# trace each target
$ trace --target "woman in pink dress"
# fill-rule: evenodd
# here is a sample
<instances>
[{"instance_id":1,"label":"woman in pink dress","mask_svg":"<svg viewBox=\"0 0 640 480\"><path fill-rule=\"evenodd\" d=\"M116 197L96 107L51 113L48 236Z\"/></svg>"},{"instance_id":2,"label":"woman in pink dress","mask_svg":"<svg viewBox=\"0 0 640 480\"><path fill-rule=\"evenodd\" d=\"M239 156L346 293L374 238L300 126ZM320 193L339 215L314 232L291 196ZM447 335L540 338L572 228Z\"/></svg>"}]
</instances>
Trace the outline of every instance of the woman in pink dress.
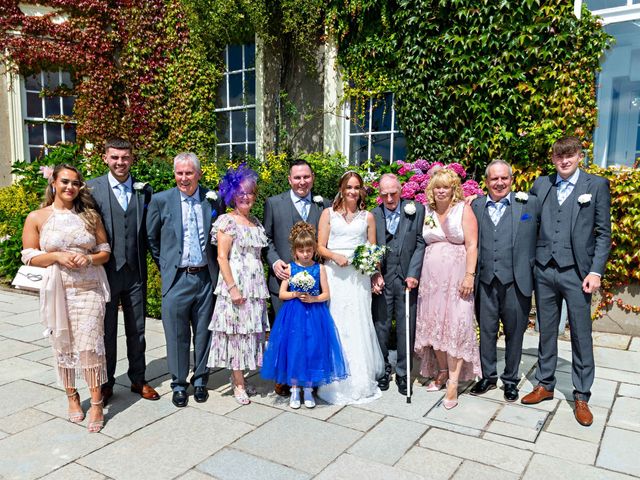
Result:
<instances>
[{"instance_id":1,"label":"woman in pink dress","mask_svg":"<svg viewBox=\"0 0 640 480\"><path fill-rule=\"evenodd\" d=\"M460 177L451 170L442 168L433 174L426 190L428 204L426 208L423 235L427 244L425 251L418 296L415 351L422 360L421 375L434 378L427 388L429 392L447 388L443 404L447 410L457 406L457 389L459 381L473 380L481 372L478 346L475 332L473 290L477 256L477 245L478 229L476 220L470 206L464 204Z\"/></svg>"}]
</instances>

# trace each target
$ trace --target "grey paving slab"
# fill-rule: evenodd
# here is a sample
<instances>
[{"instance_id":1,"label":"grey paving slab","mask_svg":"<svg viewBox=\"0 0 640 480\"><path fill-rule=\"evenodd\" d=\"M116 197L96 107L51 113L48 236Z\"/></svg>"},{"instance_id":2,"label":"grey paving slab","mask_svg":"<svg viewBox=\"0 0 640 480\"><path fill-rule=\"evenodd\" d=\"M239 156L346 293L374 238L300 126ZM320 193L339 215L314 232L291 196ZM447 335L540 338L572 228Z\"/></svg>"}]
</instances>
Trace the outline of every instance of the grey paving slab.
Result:
<instances>
[{"instance_id":1,"label":"grey paving slab","mask_svg":"<svg viewBox=\"0 0 640 480\"><path fill-rule=\"evenodd\" d=\"M45 347L41 347L30 342L30 345L34 348L27 353L22 354L18 355L23 359L31 361L37 361L41 362L50 358L53 358L53 352L50 346ZM45 364L49 364L47 361Z\"/></svg>"},{"instance_id":2,"label":"grey paving slab","mask_svg":"<svg viewBox=\"0 0 640 480\"><path fill-rule=\"evenodd\" d=\"M16 326L27 326L36 324L41 325L39 311L29 311L22 313L16 313L6 314L0 310L0 315L3 315L6 323ZM41 330L45 329L41 326Z\"/></svg>"},{"instance_id":3,"label":"grey paving slab","mask_svg":"<svg viewBox=\"0 0 640 480\"><path fill-rule=\"evenodd\" d=\"M29 375L25 378L34 383L47 386L58 387L58 381L56 372L52 366L46 366L49 368L47 370L37 373Z\"/></svg>"},{"instance_id":4,"label":"grey paving slab","mask_svg":"<svg viewBox=\"0 0 640 480\"><path fill-rule=\"evenodd\" d=\"M112 443L106 447L79 460L80 464L114 479L139 479L147 478L149 466L153 465L154 471L161 472L165 478L172 478L185 472L201 462L217 451L251 430L251 427L243 423L192 408L185 408L148 426ZM203 433L194 436L194 431Z\"/></svg>"},{"instance_id":5,"label":"grey paving slab","mask_svg":"<svg viewBox=\"0 0 640 480\"><path fill-rule=\"evenodd\" d=\"M107 478L103 475L93 471L76 463L70 463L43 477L44 480L101 480Z\"/></svg>"},{"instance_id":6,"label":"grey paving slab","mask_svg":"<svg viewBox=\"0 0 640 480\"><path fill-rule=\"evenodd\" d=\"M459 396L459 402L458 406L450 410L445 409L443 405L441 404L429 412L426 418L430 420L436 420L444 423L456 425L467 428L478 430L482 430L487 427L491 419L495 416L497 411L502 408L501 404L481 397L476 397L464 394Z\"/></svg>"},{"instance_id":7,"label":"grey paving slab","mask_svg":"<svg viewBox=\"0 0 640 480\"><path fill-rule=\"evenodd\" d=\"M440 401L444 394L443 392L427 392L425 388L416 382L413 388L412 403L407 405L405 396L401 396L393 386L388 391L384 392L382 398L376 401L366 404L353 406L359 408L385 415L426 423L424 416L430 409Z\"/></svg>"},{"instance_id":8,"label":"grey paving slab","mask_svg":"<svg viewBox=\"0 0 640 480\"><path fill-rule=\"evenodd\" d=\"M617 382L600 378L595 378L591 390L592 394L588 405L610 408L613 402L617 388ZM574 389L571 374L566 372L556 371L556 386L554 392L554 399L573 401L573 391ZM521 396L533 390L533 386L538 384L535 378L535 370L528 377L528 382L521 387ZM545 401L538 405L541 409L547 401Z\"/></svg>"},{"instance_id":9,"label":"grey paving slab","mask_svg":"<svg viewBox=\"0 0 640 480\"><path fill-rule=\"evenodd\" d=\"M633 477L592 466L580 464L549 456L540 454L535 454L531 460L522 479L525 480L539 480L542 475L545 480L565 480L569 479L592 480L631 480Z\"/></svg>"},{"instance_id":10,"label":"grey paving slab","mask_svg":"<svg viewBox=\"0 0 640 480\"><path fill-rule=\"evenodd\" d=\"M59 419L54 419L45 423L0 440L0 456L3 460L0 464L0 478L15 479L31 479L40 477L88 453L99 449L110 441L108 437L100 434L89 435L84 427Z\"/></svg>"},{"instance_id":11,"label":"grey paving slab","mask_svg":"<svg viewBox=\"0 0 640 480\"><path fill-rule=\"evenodd\" d=\"M216 478L198 471L196 470L190 470L176 478L180 480L218 480Z\"/></svg>"},{"instance_id":12,"label":"grey paving slab","mask_svg":"<svg viewBox=\"0 0 640 480\"><path fill-rule=\"evenodd\" d=\"M492 465L498 468L519 474L523 472L532 454L528 451L499 444L486 440L443 430L432 428L420 439L419 446L465 459Z\"/></svg>"},{"instance_id":13,"label":"grey paving slab","mask_svg":"<svg viewBox=\"0 0 640 480\"><path fill-rule=\"evenodd\" d=\"M366 459L389 465L394 465L414 444L424 433L428 427L425 425L410 421L391 417L387 417L378 424L348 450L348 453Z\"/></svg>"},{"instance_id":14,"label":"grey paving slab","mask_svg":"<svg viewBox=\"0 0 640 480\"><path fill-rule=\"evenodd\" d=\"M384 417L383 415L351 406L347 406L327 420L331 423L334 423L346 427L365 432L371 429L375 425L379 423Z\"/></svg>"},{"instance_id":15,"label":"grey paving slab","mask_svg":"<svg viewBox=\"0 0 640 480\"><path fill-rule=\"evenodd\" d=\"M176 407L171 403L171 399L168 396L162 397L151 406L149 401L145 400L138 396L134 397L130 395L115 395L105 409L105 426L102 432L107 435L114 438L121 438L143 428L148 425L177 412Z\"/></svg>"},{"instance_id":16,"label":"grey paving slab","mask_svg":"<svg viewBox=\"0 0 640 480\"><path fill-rule=\"evenodd\" d=\"M196 469L222 480L237 480L242 478L272 480L279 480L284 478L294 480L303 480L311 478L309 474L260 458L238 450L226 448L220 451L197 466Z\"/></svg>"},{"instance_id":17,"label":"grey paving slab","mask_svg":"<svg viewBox=\"0 0 640 480\"><path fill-rule=\"evenodd\" d=\"M633 372L640 373L640 352L632 351L624 351L605 348L594 347L594 352L595 364L598 366Z\"/></svg>"},{"instance_id":18,"label":"grey paving slab","mask_svg":"<svg viewBox=\"0 0 640 480\"><path fill-rule=\"evenodd\" d=\"M0 417L0 430L13 434L33 427L46 422L53 418L52 416L33 408L26 408L7 416Z\"/></svg>"},{"instance_id":19,"label":"grey paving slab","mask_svg":"<svg viewBox=\"0 0 640 480\"><path fill-rule=\"evenodd\" d=\"M28 343L11 339L0 339L0 360L2 360L13 357L19 356L32 351L41 349L41 347Z\"/></svg>"},{"instance_id":20,"label":"grey paving slab","mask_svg":"<svg viewBox=\"0 0 640 480\"><path fill-rule=\"evenodd\" d=\"M280 409L273 408L253 402L251 404L237 408L234 410L226 414L227 417L242 421L251 425L259 426L279 415L283 413Z\"/></svg>"},{"instance_id":21,"label":"grey paving slab","mask_svg":"<svg viewBox=\"0 0 640 480\"><path fill-rule=\"evenodd\" d=\"M426 479L433 480L445 480L450 478L460 465L462 463L462 459L435 451L426 449L418 446L414 446L396 463L395 467L412 472Z\"/></svg>"},{"instance_id":22,"label":"grey paving slab","mask_svg":"<svg viewBox=\"0 0 640 480\"><path fill-rule=\"evenodd\" d=\"M504 480L515 480L521 477L519 475L486 465L468 460L465 460L460 467L455 473L452 478L452 480L475 480L479 479Z\"/></svg>"},{"instance_id":23,"label":"grey paving slab","mask_svg":"<svg viewBox=\"0 0 640 480\"><path fill-rule=\"evenodd\" d=\"M534 446L534 452L565 459L572 462L591 465L594 464L598 450L597 444L573 438L569 438L548 432L542 432Z\"/></svg>"},{"instance_id":24,"label":"grey paving slab","mask_svg":"<svg viewBox=\"0 0 640 480\"><path fill-rule=\"evenodd\" d=\"M640 433L611 427L607 427L605 430L596 464L597 466L606 468L638 477L640 477L640 462L638 458L638 449L640 445Z\"/></svg>"},{"instance_id":25,"label":"grey paving slab","mask_svg":"<svg viewBox=\"0 0 640 480\"><path fill-rule=\"evenodd\" d=\"M246 452L293 468L313 474L318 473L361 437L362 433L343 427L292 413L286 412L268 422L258 429L246 435L234 443L233 446ZM279 448L273 448L274 439Z\"/></svg>"},{"instance_id":26,"label":"grey paving slab","mask_svg":"<svg viewBox=\"0 0 640 480\"><path fill-rule=\"evenodd\" d=\"M635 337L631 339L630 344L627 350L639 352L640 350L640 337Z\"/></svg>"},{"instance_id":27,"label":"grey paving slab","mask_svg":"<svg viewBox=\"0 0 640 480\"><path fill-rule=\"evenodd\" d=\"M42 340L46 340L43 336L44 327L38 323L23 327L14 327L14 329L4 331L2 335L5 337L25 342L34 342Z\"/></svg>"},{"instance_id":28,"label":"grey paving slab","mask_svg":"<svg viewBox=\"0 0 640 480\"><path fill-rule=\"evenodd\" d=\"M17 302L4 302L0 303L0 314L4 317L8 317L7 313L8 314L20 314L30 312L36 317L39 317L39 302L36 296L35 300L31 298Z\"/></svg>"},{"instance_id":29,"label":"grey paving slab","mask_svg":"<svg viewBox=\"0 0 640 480\"><path fill-rule=\"evenodd\" d=\"M638 385L640 385L640 373L631 372L602 367L596 364L595 374L596 378L601 378L618 382L623 382Z\"/></svg>"},{"instance_id":30,"label":"grey paving slab","mask_svg":"<svg viewBox=\"0 0 640 480\"><path fill-rule=\"evenodd\" d=\"M5 431L0 430L0 440L10 435L8 434L10 433L3 432Z\"/></svg>"},{"instance_id":31,"label":"grey paving slab","mask_svg":"<svg viewBox=\"0 0 640 480\"><path fill-rule=\"evenodd\" d=\"M152 349L147 348L145 354L148 362L151 359L161 358L165 358L166 356L166 346L162 346Z\"/></svg>"},{"instance_id":32,"label":"grey paving slab","mask_svg":"<svg viewBox=\"0 0 640 480\"><path fill-rule=\"evenodd\" d=\"M193 392L189 388L188 392L190 396L190 403L193 407L219 415L225 415L240 408L250 408L250 406L240 406L231 395L221 395L217 393L210 394L209 399L204 403L198 403L193 400L192 394ZM167 397L171 396L168 393Z\"/></svg>"},{"instance_id":33,"label":"grey paving slab","mask_svg":"<svg viewBox=\"0 0 640 480\"><path fill-rule=\"evenodd\" d=\"M593 332L592 335L593 343L594 347L603 347L624 350L626 350L630 344L631 338L629 335L625 335L612 333L600 332Z\"/></svg>"},{"instance_id":34,"label":"grey paving slab","mask_svg":"<svg viewBox=\"0 0 640 480\"><path fill-rule=\"evenodd\" d=\"M640 398L640 385L635 385L622 383L619 388L618 395L623 396L629 397Z\"/></svg>"},{"instance_id":35,"label":"grey paving slab","mask_svg":"<svg viewBox=\"0 0 640 480\"><path fill-rule=\"evenodd\" d=\"M539 434L536 430L519 425L496 420L491 422L486 431L499 435L513 439L518 439L524 442L535 442ZM509 444L508 441L505 443Z\"/></svg>"},{"instance_id":36,"label":"grey paving slab","mask_svg":"<svg viewBox=\"0 0 640 480\"><path fill-rule=\"evenodd\" d=\"M6 385L0 386L0 418L12 415L20 411L43 403L55 398L66 401L66 398L63 391L49 387L40 385L24 380L18 380Z\"/></svg>"},{"instance_id":37,"label":"grey paving slab","mask_svg":"<svg viewBox=\"0 0 640 480\"><path fill-rule=\"evenodd\" d=\"M355 479L380 480L416 480L424 478L408 471L357 457L349 454L345 454L340 456L337 460L330 465L319 475L315 478L318 480L351 480Z\"/></svg>"},{"instance_id":38,"label":"grey paving slab","mask_svg":"<svg viewBox=\"0 0 640 480\"><path fill-rule=\"evenodd\" d=\"M148 357L146 366L145 377L147 381L153 384L153 380L168 374L168 368L166 358L154 359ZM127 374L129 363L125 356L125 359L119 360L116 364L116 370L115 372L116 382L124 386L129 387L131 382Z\"/></svg>"},{"instance_id":39,"label":"grey paving slab","mask_svg":"<svg viewBox=\"0 0 640 480\"><path fill-rule=\"evenodd\" d=\"M640 398L620 397L617 398L608 421L608 426L617 427L638 432L640 432Z\"/></svg>"},{"instance_id":40,"label":"grey paving slab","mask_svg":"<svg viewBox=\"0 0 640 480\"><path fill-rule=\"evenodd\" d=\"M589 427L585 427L579 424L575 419L573 408L573 404L562 402L557 409L546 430L547 431L572 438L580 439L594 443L599 443L605 424L608 414L608 410L600 407L589 406L594 418L593 424Z\"/></svg>"}]
</instances>

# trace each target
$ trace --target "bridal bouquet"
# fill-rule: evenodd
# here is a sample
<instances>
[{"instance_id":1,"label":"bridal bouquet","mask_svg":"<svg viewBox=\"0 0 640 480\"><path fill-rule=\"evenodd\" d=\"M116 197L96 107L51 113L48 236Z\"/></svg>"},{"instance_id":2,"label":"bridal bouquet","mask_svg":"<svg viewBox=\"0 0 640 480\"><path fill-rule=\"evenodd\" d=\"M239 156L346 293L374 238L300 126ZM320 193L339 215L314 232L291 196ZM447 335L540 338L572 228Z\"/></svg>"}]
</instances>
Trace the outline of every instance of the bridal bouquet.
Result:
<instances>
[{"instance_id":1,"label":"bridal bouquet","mask_svg":"<svg viewBox=\"0 0 640 480\"><path fill-rule=\"evenodd\" d=\"M377 271L377 266L382 259L387 249L383 246L375 245L368 243L356 246L351 263L357 270L364 274L371 276Z\"/></svg>"},{"instance_id":2,"label":"bridal bouquet","mask_svg":"<svg viewBox=\"0 0 640 480\"><path fill-rule=\"evenodd\" d=\"M312 275L311 275L306 271L301 271L290 278L289 283L292 286L300 290L305 292L309 292L312 290L316 283Z\"/></svg>"}]
</instances>

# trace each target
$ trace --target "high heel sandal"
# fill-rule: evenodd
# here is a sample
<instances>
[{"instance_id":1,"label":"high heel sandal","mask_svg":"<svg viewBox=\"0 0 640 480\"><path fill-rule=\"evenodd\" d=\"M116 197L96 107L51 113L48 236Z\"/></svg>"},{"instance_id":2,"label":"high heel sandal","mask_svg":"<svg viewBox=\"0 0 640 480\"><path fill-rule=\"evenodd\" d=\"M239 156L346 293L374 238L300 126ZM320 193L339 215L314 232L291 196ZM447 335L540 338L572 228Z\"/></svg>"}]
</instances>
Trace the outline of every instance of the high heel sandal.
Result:
<instances>
[{"instance_id":1,"label":"high heel sandal","mask_svg":"<svg viewBox=\"0 0 640 480\"><path fill-rule=\"evenodd\" d=\"M426 391L430 392L434 392L439 391L444 388L448 379L449 374L448 373L448 369L440 369L434 380L426 387Z\"/></svg>"},{"instance_id":2,"label":"high heel sandal","mask_svg":"<svg viewBox=\"0 0 640 480\"><path fill-rule=\"evenodd\" d=\"M104 413L103 415L103 419L99 420L90 421L87 428L90 433L97 433L101 431L104 426ZM102 406L103 404L103 400L102 397L98 402L94 402L92 399L91 402L92 409L95 406Z\"/></svg>"},{"instance_id":3,"label":"high heel sandal","mask_svg":"<svg viewBox=\"0 0 640 480\"><path fill-rule=\"evenodd\" d=\"M447 388L447 392L450 385L455 387L456 393L456 398L452 400L447 399L445 394L445 397L442 402L443 405L446 410L450 410L457 406L458 404L457 394L457 390L458 382L456 381L447 380L446 384Z\"/></svg>"},{"instance_id":4,"label":"high heel sandal","mask_svg":"<svg viewBox=\"0 0 640 480\"><path fill-rule=\"evenodd\" d=\"M242 386L237 386L233 380L233 377L230 377L230 382L234 398L238 404L243 405L247 405L251 402L244 387Z\"/></svg>"},{"instance_id":5,"label":"high heel sandal","mask_svg":"<svg viewBox=\"0 0 640 480\"><path fill-rule=\"evenodd\" d=\"M81 410L80 412L74 412L70 410L68 412L68 420L73 423L79 423L83 421L85 417L85 413ZM76 388L71 394L67 393L66 394L69 399L73 398L77 398L79 405L80 403L80 397L78 392Z\"/></svg>"},{"instance_id":6,"label":"high heel sandal","mask_svg":"<svg viewBox=\"0 0 640 480\"><path fill-rule=\"evenodd\" d=\"M248 397L254 396L257 394L257 390L255 386L245 381L244 389ZM229 378L232 388L235 386L233 381L233 377L231 375Z\"/></svg>"}]
</instances>

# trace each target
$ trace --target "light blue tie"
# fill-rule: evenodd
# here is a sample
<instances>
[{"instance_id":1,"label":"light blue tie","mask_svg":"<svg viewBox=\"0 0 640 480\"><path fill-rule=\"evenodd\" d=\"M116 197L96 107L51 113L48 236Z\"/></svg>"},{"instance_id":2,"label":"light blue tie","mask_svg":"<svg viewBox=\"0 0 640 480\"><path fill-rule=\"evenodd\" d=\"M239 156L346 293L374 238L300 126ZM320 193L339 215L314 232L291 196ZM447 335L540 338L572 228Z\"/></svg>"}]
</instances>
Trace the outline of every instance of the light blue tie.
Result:
<instances>
[{"instance_id":1,"label":"light blue tie","mask_svg":"<svg viewBox=\"0 0 640 480\"><path fill-rule=\"evenodd\" d=\"M127 185L121 183L116 186L118 190L118 196L117 198L120 205L124 211L126 211L128 207Z\"/></svg>"},{"instance_id":2,"label":"light blue tie","mask_svg":"<svg viewBox=\"0 0 640 480\"><path fill-rule=\"evenodd\" d=\"M501 200L500 202L496 202L490 201L488 203L489 210L489 214L494 226L497 226L505 210L506 204Z\"/></svg>"},{"instance_id":3,"label":"light blue tie","mask_svg":"<svg viewBox=\"0 0 640 480\"><path fill-rule=\"evenodd\" d=\"M197 217L195 207L195 200L194 198L187 199L188 205L188 222L189 244L189 262L190 266L197 266L201 265L203 260L202 251L202 247L200 241Z\"/></svg>"},{"instance_id":4,"label":"light blue tie","mask_svg":"<svg viewBox=\"0 0 640 480\"><path fill-rule=\"evenodd\" d=\"M299 200L300 204L300 213L303 220L306 221L308 217L309 209L309 203L307 199L306 198L302 198Z\"/></svg>"},{"instance_id":5,"label":"light blue tie","mask_svg":"<svg viewBox=\"0 0 640 480\"><path fill-rule=\"evenodd\" d=\"M395 235L399 222L399 213L396 211L392 212L391 211L386 220L387 226L387 230L393 235Z\"/></svg>"},{"instance_id":6,"label":"light blue tie","mask_svg":"<svg viewBox=\"0 0 640 480\"><path fill-rule=\"evenodd\" d=\"M567 180L561 180L557 185L557 195L558 203L561 205L571 193L570 182Z\"/></svg>"}]
</instances>

